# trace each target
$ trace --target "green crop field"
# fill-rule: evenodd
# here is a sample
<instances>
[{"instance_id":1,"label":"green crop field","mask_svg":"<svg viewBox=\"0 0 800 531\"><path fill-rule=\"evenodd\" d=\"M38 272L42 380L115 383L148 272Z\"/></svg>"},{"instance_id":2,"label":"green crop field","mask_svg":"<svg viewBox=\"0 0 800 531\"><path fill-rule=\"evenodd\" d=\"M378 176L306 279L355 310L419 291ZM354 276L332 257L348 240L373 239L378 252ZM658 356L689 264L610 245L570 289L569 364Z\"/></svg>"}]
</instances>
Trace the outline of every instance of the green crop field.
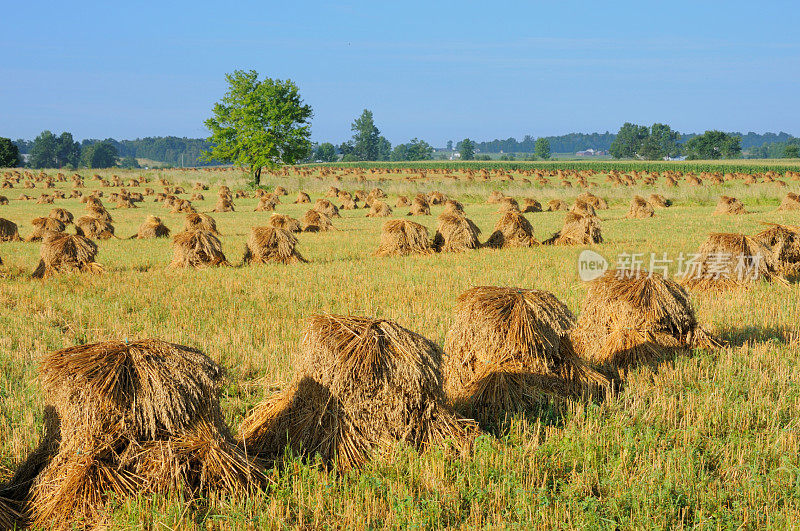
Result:
<instances>
[{"instance_id":1,"label":"green crop field","mask_svg":"<svg viewBox=\"0 0 800 531\"><path fill-rule=\"evenodd\" d=\"M291 527L424 528L446 527L594 528L790 528L800 520L800 284L760 283L751 288L716 294L690 293L700 322L727 345L712 351L693 351L651 368L635 369L615 396L499 418L500 427L479 436L470 455L457 457L436 447L421 452L399 444L391 454L375 457L361 470L341 472L312 459L289 457L268 472L271 485L244 498L218 497L189 500L167 495L110 500L105 522L116 528L270 529ZM257 201L240 171L115 171L124 180L141 176L151 181L129 191L160 190L159 177L184 186L187 200L194 182L209 184L204 201L192 201L198 212L211 212L219 185L250 191L251 198L234 199L236 211L215 214L225 254L233 266L193 270L170 269L171 240L128 240L149 213L159 216L174 234L182 228L185 215L173 213L149 196L134 209L117 209L104 198L119 238L98 242L103 275L65 274L38 281L30 278L39 258L40 243L0 242L0 479L6 481L42 437L44 408L48 401L37 378L40 357L48 352L78 344L152 337L201 349L228 371L222 402L227 423L235 429L249 410L292 378L292 362L306 318L318 312L389 318L443 346L457 296L472 286L509 286L549 290L578 316L588 287L577 276L577 258L584 247L544 246L390 258L374 257L385 218L366 218L364 209L342 211L331 232L300 233L298 249L308 264L239 266L250 227L268 225L270 212L254 212ZM442 206L431 206L432 216L405 217L409 207L394 208L397 197L436 190L463 203L466 215L478 225L485 242L500 214L485 199L493 189L515 198L562 199L571 204L582 189L571 176L573 187L523 182L517 170L594 170L592 192L608 201L610 209L599 211L604 242L590 247L613 263L621 253L693 254L711 232L757 233L765 221L800 226L800 212L776 211L786 192L800 192L796 163L736 160L675 163L601 162L342 164L303 167L263 176L262 185L271 190L280 185L289 190L275 210L299 219L333 185L343 190L383 188L396 217L420 222L433 235ZM611 186L605 171L776 172L788 186L731 179L720 185L667 187L661 179L655 185ZM77 199L61 199L50 205L16 199L51 192L38 183L36 189L0 189L10 202L0 206L0 217L16 222L23 238L32 231L31 220L60 207L82 216L86 207ZM633 195L662 194L675 203L648 219L625 219ZM540 241L562 228L565 212L525 213ZM736 216L711 216L722 194L739 198L750 213ZM512 172L515 180L467 180L461 170L484 167ZM433 172L421 178L412 170L453 168L458 179ZM312 205L292 204L300 190L310 193ZM100 187L86 170L84 194ZM56 182L56 189L71 192L71 182Z\"/></svg>"}]
</instances>

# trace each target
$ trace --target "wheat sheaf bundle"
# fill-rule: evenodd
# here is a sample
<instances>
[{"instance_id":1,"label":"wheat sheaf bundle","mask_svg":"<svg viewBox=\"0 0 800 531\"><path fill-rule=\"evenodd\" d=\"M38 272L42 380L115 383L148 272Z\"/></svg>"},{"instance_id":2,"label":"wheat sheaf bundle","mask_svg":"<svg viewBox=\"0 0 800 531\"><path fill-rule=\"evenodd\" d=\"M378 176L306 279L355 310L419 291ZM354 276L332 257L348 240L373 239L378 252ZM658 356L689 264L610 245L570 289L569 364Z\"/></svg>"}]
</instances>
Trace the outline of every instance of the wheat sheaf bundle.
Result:
<instances>
[{"instance_id":1,"label":"wheat sheaf bundle","mask_svg":"<svg viewBox=\"0 0 800 531\"><path fill-rule=\"evenodd\" d=\"M115 230L112 223L101 218L90 215L86 215L78 218L75 222L75 224L87 237L105 240L115 237Z\"/></svg>"},{"instance_id":2,"label":"wheat sheaf bundle","mask_svg":"<svg viewBox=\"0 0 800 531\"><path fill-rule=\"evenodd\" d=\"M165 226L160 218L156 216L149 215L143 223L139 227L137 233L130 239L139 239L162 238L169 237L171 230Z\"/></svg>"},{"instance_id":3,"label":"wheat sheaf bundle","mask_svg":"<svg viewBox=\"0 0 800 531\"><path fill-rule=\"evenodd\" d=\"M550 245L585 245L602 243L603 241L600 222L599 218L592 214L583 214L574 212L570 212L566 215L564 224L562 229L543 243Z\"/></svg>"},{"instance_id":4,"label":"wheat sheaf bundle","mask_svg":"<svg viewBox=\"0 0 800 531\"><path fill-rule=\"evenodd\" d=\"M686 271L681 280L682 285L692 290L724 290L745 287L761 280L786 283L771 249L756 239L746 235L730 233L712 233L700 248L691 263L686 265Z\"/></svg>"},{"instance_id":5,"label":"wheat sheaf bundle","mask_svg":"<svg viewBox=\"0 0 800 531\"><path fill-rule=\"evenodd\" d=\"M332 223L331 219L326 215L313 209L306 212L301 219L302 229L305 232L322 232L335 230Z\"/></svg>"},{"instance_id":6,"label":"wheat sheaf bundle","mask_svg":"<svg viewBox=\"0 0 800 531\"><path fill-rule=\"evenodd\" d=\"M445 338L445 392L457 410L485 425L495 424L507 412L525 411L544 404L553 399L574 398L600 391L610 385L609 379L583 362L575 352L568 334L575 320L568 308L549 292L531 289L485 286L470 289L458 297L453 323Z\"/></svg>"},{"instance_id":7,"label":"wheat sheaf bundle","mask_svg":"<svg viewBox=\"0 0 800 531\"><path fill-rule=\"evenodd\" d=\"M209 266L220 266L229 265L223 252L221 242L212 232L200 229L187 229L173 236L173 259L169 267L176 268L197 268Z\"/></svg>"},{"instance_id":8,"label":"wheat sheaf bundle","mask_svg":"<svg viewBox=\"0 0 800 531\"><path fill-rule=\"evenodd\" d=\"M32 274L33 278L45 278L63 272L71 272L100 273L104 270L95 260L98 253L98 248L96 244L81 233L73 235L61 232L46 232L42 239L39 264Z\"/></svg>"},{"instance_id":9,"label":"wheat sheaf bundle","mask_svg":"<svg viewBox=\"0 0 800 531\"><path fill-rule=\"evenodd\" d=\"M266 459L278 459L288 445L295 452L307 455L319 454L325 463L333 463L344 470L362 466L371 455L390 452L399 441L421 449L450 442L463 451L468 450L477 432L474 423L456 416L445 404L441 372L442 352L436 344L390 321L362 317L319 315L310 318L294 360L295 375L287 389L265 400L243 421L240 432L245 446Z\"/></svg>"},{"instance_id":10,"label":"wheat sheaf bundle","mask_svg":"<svg viewBox=\"0 0 800 531\"><path fill-rule=\"evenodd\" d=\"M800 195L790 192L784 197L778 209L780 211L795 211L800 210Z\"/></svg>"},{"instance_id":11,"label":"wheat sheaf bundle","mask_svg":"<svg viewBox=\"0 0 800 531\"><path fill-rule=\"evenodd\" d=\"M420 224L402 219L397 220L390 220L384 223L379 246L375 253L376 256L403 256L413 254L429 254L433 252L429 239L427 228Z\"/></svg>"},{"instance_id":12,"label":"wheat sheaf bundle","mask_svg":"<svg viewBox=\"0 0 800 531\"><path fill-rule=\"evenodd\" d=\"M509 211L502 215L496 224L494 232L490 235L486 243L486 247L497 248L495 249L510 247L530 247L540 244L534 237L534 232L531 223L521 213L513 211Z\"/></svg>"},{"instance_id":13,"label":"wheat sheaf bundle","mask_svg":"<svg viewBox=\"0 0 800 531\"><path fill-rule=\"evenodd\" d=\"M73 222L74 217L72 213L64 209L60 208L54 208L48 215L48 217L58 220L65 224L69 224Z\"/></svg>"},{"instance_id":14,"label":"wheat sheaf bundle","mask_svg":"<svg viewBox=\"0 0 800 531\"><path fill-rule=\"evenodd\" d=\"M666 208L671 206L672 202L664 197L663 195L653 193L648 196L648 202L655 208Z\"/></svg>"},{"instance_id":15,"label":"wheat sheaf bundle","mask_svg":"<svg viewBox=\"0 0 800 531\"><path fill-rule=\"evenodd\" d=\"M220 367L199 350L152 339L130 342L112 341L66 348L45 356L41 368L41 380L58 425L57 434L50 444L56 451L42 460L42 455L31 456L41 461L29 495L29 515L34 528L67 528L100 525L108 508L109 493L120 499L146 493L182 493L189 498L221 491L241 495L265 479L262 470L238 447L224 422L219 402L220 383L223 375Z\"/></svg>"},{"instance_id":16,"label":"wheat sheaf bundle","mask_svg":"<svg viewBox=\"0 0 800 531\"><path fill-rule=\"evenodd\" d=\"M438 252L462 252L473 249L478 249L481 245L479 240L480 230L471 220L462 215L453 213L453 214L444 213L439 216L438 221L437 229L433 239L432 246Z\"/></svg>"},{"instance_id":17,"label":"wheat sheaf bundle","mask_svg":"<svg viewBox=\"0 0 800 531\"><path fill-rule=\"evenodd\" d=\"M391 208L388 204L380 200L376 200L372 202L369 212L366 215L366 217L387 217L391 216L393 212Z\"/></svg>"},{"instance_id":18,"label":"wheat sheaf bundle","mask_svg":"<svg viewBox=\"0 0 800 531\"><path fill-rule=\"evenodd\" d=\"M639 195L633 196L629 209L626 215L626 218L631 219L644 219L652 217L655 215L654 207L649 202Z\"/></svg>"},{"instance_id":19,"label":"wheat sheaf bundle","mask_svg":"<svg viewBox=\"0 0 800 531\"><path fill-rule=\"evenodd\" d=\"M769 228L758 233L754 238L767 247L771 249L773 257L775 261L776 268L786 275L793 277L800 275L800 227L783 225L772 223L765 223Z\"/></svg>"},{"instance_id":20,"label":"wheat sheaf bundle","mask_svg":"<svg viewBox=\"0 0 800 531\"><path fill-rule=\"evenodd\" d=\"M185 219L184 230L204 230L218 236L221 235L217 229L216 221L210 215L203 213L189 213Z\"/></svg>"},{"instance_id":21,"label":"wheat sheaf bundle","mask_svg":"<svg viewBox=\"0 0 800 531\"><path fill-rule=\"evenodd\" d=\"M719 346L718 342L699 325L687 293L682 286L658 273L650 273L642 269L634 271L624 270L611 270L591 282L576 327L571 334L574 348L586 361L617 372L621 377L630 369L640 364L656 364L674 354L694 348L711 348Z\"/></svg>"},{"instance_id":22,"label":"wheat sheaf bundle","mask_svg":"<svg viewBox=\"0 0 800 531\"><path fill-rule=\"evenodd\" d=\"M7 242L22 241L18 231L18 226L13 222L9 220L4 218L0 218L0 241Z\"/></svg>"},{"instance_id":23,"label":"wheat sheaf bundle","mask_svg":"<svg viewBox=\"0 0 800 531\"><path fill-rule=\"evenodd\" d=\"M735 198L722 195L712 215L727 215L725 214L735 215L748 214L742 202Z\"/></svg>"},{"instance_id":24,"label":"wheat sheaf bundle","mask_svg":"<svg viewBox=\"0 0 800 531\"><path fill-rule=\"evenodd\" d=\"M272 262L285 264L300 263L308 262L296 251L297 239L290 231L273 227L253 227L245 245L243 260L244 264L257 263L263 264Z\"/></svg>"},{"instance_id":25,"label":"wheat sheaf bundle","mask_svg":"<svg viewBox=\"0 0 800 531\"><path fill-rule=\"evenodd\" d=\"M50 232L63 232L66 228L64 223L56 219L48 217L40 217L32 220L31 223L35 229L26 239L27 242L41 241L46 234Z\"/></svg>"},{"instance_id":26,"label":"wheat sheaf bundle","mask_svg":"<svg viewBox=\"0 0 800 531\"><path fill-rule=\"evenodd\" d=\"M325 215L329 218L341 217L339 213L338 208L330 201L328 199L320 198L315 203L313 210Z\"/></svg>"},{"instance_id":27,"label":"wheat sheaf bundle","mask_svg":"<svg viewBox=\"0 0 800 531\"><path fill-rule=\"evenodd\" d=\"M294 233L301 232L302 228L300 222L296 219L289 216L276 213L272 213L269 220L271 226L289 231Z\"/></svg>"}]
</instances>

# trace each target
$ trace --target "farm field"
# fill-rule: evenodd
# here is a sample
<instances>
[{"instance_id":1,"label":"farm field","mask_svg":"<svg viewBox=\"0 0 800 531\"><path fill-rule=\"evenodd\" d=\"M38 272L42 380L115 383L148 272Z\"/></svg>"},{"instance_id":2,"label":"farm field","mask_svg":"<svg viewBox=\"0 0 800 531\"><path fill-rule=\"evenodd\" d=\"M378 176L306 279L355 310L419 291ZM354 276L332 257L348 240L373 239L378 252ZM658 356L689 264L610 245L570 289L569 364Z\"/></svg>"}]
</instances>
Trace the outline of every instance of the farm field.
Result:
<instances>
[{"instance_id":1,"label":"farm field","mask_svg":"<svg viewBox=\"0 0 800 531\"><path fill-rule=\"evenodd\" d=\"M476 162L471 180L462 165L445 174L412 164L372 165L361 164L291 168L262 175L262 188L286 188L275 211L298 219L333 187L351 192L381 187L393 212L390 218L367 218L365 209L341 210L331 232L299 233L297 249L309 263L239 266L251 227L268 225L271 212L255 212L258 201L242 172L235 170L114 170L124 183L133 178L149 180L128 191L163 190L159 178L184 187L187 200L196 181L209 187L192 203L197 212L212 212L220 185L248 192L248 198L234 198L235 212L212 213L230 266L188 270L170 268L171 239L129 240L149 214L157 215L176 235L186 219L147 196L133 208L117 208L103 196L118 238L98 241L102 275L66 274L32 280L42 244L34 242L0 242L0 471L6 480L42 438L45 401L37 375L40 357L60 348L103 341L157 338L202 350L228 371L221 401L227 424L235 428L255 405L292 379L292 360L308 317L322 312L389 319L443 346L458 295L475 286L504 286L548 290L579 316L588 285L578 278L578 255L588 246L612 263L623 253L693 254L712 232L758 233L766 222L800 226L800 211L777 211L787 192L800 193L800 164L774 168L786 175L758 173L752 185L736 174L718 184L702 174L702 185L690 186L682 176L673 188L660 175L652 185L634 177L634 184L614 186L606 177L615 167L577 163L596 172L587 177L587 190L607 201L609 209L598 210L604 243L587 246L539 246L398 257L374 257L386 219L402 218L423 224L433 237L442 205L431 205L431 216L405 216L410 207L394 207L398 196L437 191L459 201L486 241L501 214L486 199L494 189L516 199L562 200L571 205L584 189L569 168L537 163L528 166L550 172L547 185L520 173L518 165L496 172L501 163L491 163L484 179ZM317 461L292 456L268 472L270 486L241 499L225 497L195 500L152 496L112 501L105 522L115 527L242 529L343 527L726 528L788 528L800 520L800 283L765 283L720 294L690 292L700 323L726 344L719 349L699 350L630 373L616 396L510 416L498 427L478 436L471 454L460 459L436 447L422 453L402 445L353 472L327 469ZM9 201L0 207L0 217L16 222L23 239L32 231L31 221L59 207L81 217L87 207L78 199L56 199L53 205L17 200L24 193L34 198L53 191L38 181L32 190L18 185L0 191ZM646 219L625 219L633 196L663 195L674 203ZM525 213L540 242L562 228L566 211ZM739 198L748 214L712 216L721 195ZM85 194L101 189L106 195L121 188L102 186L84 169ZM729 172L767 170L746 160ZM312 204L293 204L299 190L309 193ZM73 184L67 179L53 184L69 196ZM697 172L722 163L699 162ZM95 172L111 180L111 170Z\"/></svg>"}]
</instances>

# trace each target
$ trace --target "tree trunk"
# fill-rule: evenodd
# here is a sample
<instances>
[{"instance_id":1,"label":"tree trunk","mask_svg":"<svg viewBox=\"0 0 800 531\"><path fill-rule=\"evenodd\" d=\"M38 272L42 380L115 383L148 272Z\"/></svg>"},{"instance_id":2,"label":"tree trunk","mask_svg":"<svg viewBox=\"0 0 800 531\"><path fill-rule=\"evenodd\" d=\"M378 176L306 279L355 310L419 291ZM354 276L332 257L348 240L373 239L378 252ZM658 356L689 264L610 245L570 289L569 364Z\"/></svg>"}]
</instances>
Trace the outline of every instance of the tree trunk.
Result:
<instances>
[{"instance_id":1,"label":"tree trunk","mask_svg":"<svg viewBox=\"0 0 800 531\"><path fill-rule=\"evenodd\" d=\"M254 185L257 188L260 184L260 178L262 170L262 166L259 166L254 169L253 173Z\"/></svg>"}]
</instances>

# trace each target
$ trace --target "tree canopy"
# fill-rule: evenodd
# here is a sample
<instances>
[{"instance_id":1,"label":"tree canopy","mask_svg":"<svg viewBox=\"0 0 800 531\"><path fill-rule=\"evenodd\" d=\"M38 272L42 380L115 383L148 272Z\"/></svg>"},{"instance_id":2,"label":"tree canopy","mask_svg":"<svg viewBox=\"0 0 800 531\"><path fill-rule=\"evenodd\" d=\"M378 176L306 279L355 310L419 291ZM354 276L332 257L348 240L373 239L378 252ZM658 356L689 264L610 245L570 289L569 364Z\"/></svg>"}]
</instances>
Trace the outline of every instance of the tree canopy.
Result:
<instances>
[{"instance_id":1,"label":"tree canopy","mask_svg":"<svg viewBox=\"0 0 800 531\"><path fill-rule=\"evenodd\" d=\"M681 153L680 134L666 124L654 123L650 128L632 123L625 123L620 129L609 149L610 154L615 158L641 158L651 160L658 160L667 157L675 157Z\"/></svg>"},{"instance_id":2,"label":"tree canopy","mask_svg":"<svg viewBox=\"0 0 800 531\"><path fill-rule=\"evenodd\" d=\"M98 143L86 146L82 149L81 158L81 165L90 168L110 168L116 166L118 158L118 153L116 148L111 142L103 141Z\"/></svg>"},{"instance_id":3,"label":"tree canopy","mask_svg":"<svg viewBox=\"0 0 800 531\"><path fill-rule=\"evenodd\" d=\"M57 149L57 140L55 135L49 130L45 130L35 138L31 147L29 161L29 165L34 168L53 168L57 167L56 159Z\"/></svg>"},{"instance_id":4,"label":"tree canopy","mask_svg":"<svg viewBox=\"0 0 800 531\"><path fill-rule=\"evenodd\" d=\"M460 154L461 160L473 160L475 157L475 144L470 138L466 138L458 143L458 150Z\"/></svg>"},{"instance_id":5,"label":"tree canopy","mask_svg":"<svg viewBox=\"0 0 800 531\"><path fill-rule=\"evenodd\" d=\"M214 145L204 154L203 159L230 162L248 167L256 185L260 182L262 167L273 167L279 164L293 164L309 155L311 150L309 121L313 114L311 107L303 103L297 87L291 80L283 81L269 78L259 81L257 71L249 71L238 70L226 75L228 90L220 102L216 103L212 110L213 116L204 122L212 134L208 141Z\"/></svg>"},{"instance_id":6,"label":"tree canopy","mask_svg":"<svg viewBox=\"0 0 800 531\"><path fill-rule=\"evenodd\" d=\"M336 148L332 143L324 142L316 148L314 156L315 160L319 160L323 162L335 162L337 159Z\"/></svg>"},{"instance_id":7,"label":"tree canopy","mask_svg":"<svg viewBox=\"0 0 800 531\"><path fill-rule=\"evenodd\" d=\"M374 161L379 159L380 145L380 130L375 126L373 114L370 110L364 109L362 113L351 125L353 136L352 140L353 154L357 160L370 161Z\"/></svg>"},{"instance_id":8,"label":"tree canopy","mask_svg":"<svg viewBox=\"0 0 800 531\"><path fill-rule=\"evenodd\" d=\"M20 165L20 160L18 147L8 138L0 137L0 167L16 167Z\"/></svg>"},{"instance_id":9,"label":"tree canopy","mask_svg":"<svg viewBox=\"0 0 800 531\"><path fill-rule=\"evenodd\" d=\"M551 155L550 147L550 143L548 138L536 138L534 152L535 156L543 160L549 159Z\"/></svg>"},{"instance_id":10,"label":"tree canopy","mask_svg":"<svg viewBox=\"0 0 800 531\"><path fill-rule=\"evenodd\" d=\"M741 137L715 130L706 132L687 141L683 147L688 159L693 160L714 160L722 158L734 158L739 156L741 152Z\"/></svg>"}]
</instances>

